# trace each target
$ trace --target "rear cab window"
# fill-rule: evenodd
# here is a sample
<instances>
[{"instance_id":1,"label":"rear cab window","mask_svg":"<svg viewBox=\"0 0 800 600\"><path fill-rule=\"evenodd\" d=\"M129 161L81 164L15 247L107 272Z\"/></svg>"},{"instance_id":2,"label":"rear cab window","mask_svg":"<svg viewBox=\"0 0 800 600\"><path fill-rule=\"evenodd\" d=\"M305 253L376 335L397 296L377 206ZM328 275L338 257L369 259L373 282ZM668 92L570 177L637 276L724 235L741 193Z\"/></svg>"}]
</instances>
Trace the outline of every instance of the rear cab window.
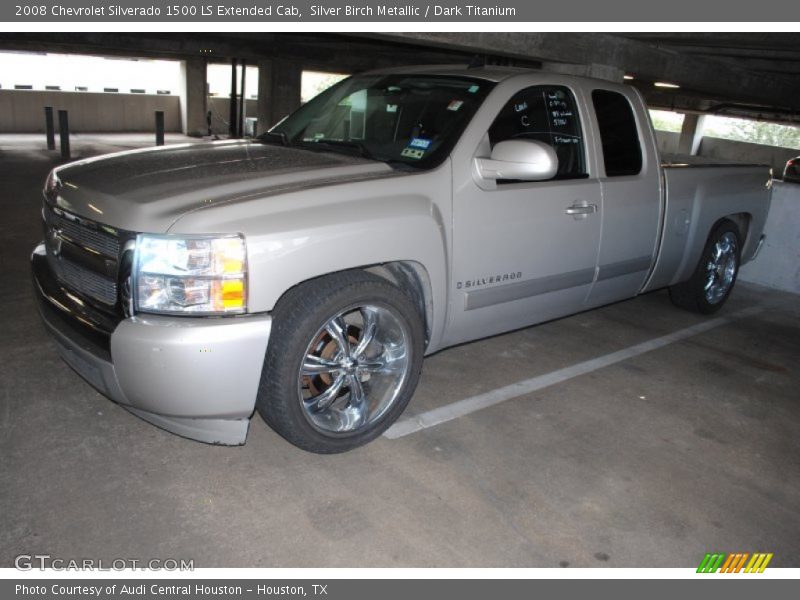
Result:
<instances>
[{"instance_id":1,"label":"rear cab window","mask_svg":"<svg viewBox=\"0 0 800 600\"><path fill-rule=\"evenodd\" d=\"M641 172L643 164L642 153L639 134L632 106L627 98L620 93L607 90L597 89L592 92L592 100L598 124L601 141L606 177L630 176L637 175Z\"/></svg>"}]
</instances>

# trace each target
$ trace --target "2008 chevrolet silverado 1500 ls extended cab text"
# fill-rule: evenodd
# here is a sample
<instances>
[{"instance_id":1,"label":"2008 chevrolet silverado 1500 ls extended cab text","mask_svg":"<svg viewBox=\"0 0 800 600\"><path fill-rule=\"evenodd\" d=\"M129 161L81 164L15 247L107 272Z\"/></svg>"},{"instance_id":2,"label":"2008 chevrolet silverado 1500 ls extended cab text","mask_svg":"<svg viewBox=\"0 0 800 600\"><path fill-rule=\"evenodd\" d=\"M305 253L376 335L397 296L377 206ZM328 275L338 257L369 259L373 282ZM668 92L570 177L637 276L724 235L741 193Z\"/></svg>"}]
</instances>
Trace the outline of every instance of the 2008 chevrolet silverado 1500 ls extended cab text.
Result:
<instances>
[{"instance_id":1,"label":"2008 chevrolet silverado 1500 ls extended cab text","mask_svg":"<svg viewBox=\"0 0 800 600\"><path fill-rule=\"evenodd\" d=\"M40 311L65 360L97 389L137 415L165 429L193 439L220 444L243 444L255 409L281 435L301 448L320 453L340 452L373 440L401 415L417 386L423 356L451 345L538 323L669 286L674 303L708 314L719 308L730 294L739 266L757 253L770 201L770 170L759 166L662 164L645 105L634 88L607 82L510 68L420 67L374 72L351 77L322 93L256 140L191 144L119 153L76 162L53 170L44 186L45 241L33 251L32 266Z\"/></svg>"}]
</instances>

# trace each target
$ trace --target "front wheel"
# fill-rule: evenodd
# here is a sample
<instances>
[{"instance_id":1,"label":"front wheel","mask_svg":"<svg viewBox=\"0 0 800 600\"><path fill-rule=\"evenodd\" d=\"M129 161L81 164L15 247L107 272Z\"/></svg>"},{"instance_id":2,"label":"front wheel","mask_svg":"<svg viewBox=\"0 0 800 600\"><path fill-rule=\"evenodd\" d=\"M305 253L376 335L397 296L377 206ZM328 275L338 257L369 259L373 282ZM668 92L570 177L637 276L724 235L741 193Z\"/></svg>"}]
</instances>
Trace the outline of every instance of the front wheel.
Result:
<instances>
[{"instance_id":1,"label":"front wheel","mask_svg":"<svg viewBox=\"0 0 800 600\"><path fill-rule=\"evenodd\" d=\"M741 253L739 231L735 224L726 220L717 225L710 235L696 270L688 281L669 287L670 297L674 304L684 308L705 314L713 313L721 308L731 293L738 274Z\"/></svg>"},{"instance_id":2,"label":"front wheel","mask_svg":"<svg viewBox=\"0 0 800 600\"><path fill-rule=\"evenodd\" d=\"M401 414L415 390L421 369L424 339L422 320L413 302L402 291L380 277L364 272L348 272L324 277L301 285L287 293L273 310L273 326L258 395L257 410L275 431L300 448L317 453L342 452L367 443L385 431Z\"/></svg>"}]
</instances>

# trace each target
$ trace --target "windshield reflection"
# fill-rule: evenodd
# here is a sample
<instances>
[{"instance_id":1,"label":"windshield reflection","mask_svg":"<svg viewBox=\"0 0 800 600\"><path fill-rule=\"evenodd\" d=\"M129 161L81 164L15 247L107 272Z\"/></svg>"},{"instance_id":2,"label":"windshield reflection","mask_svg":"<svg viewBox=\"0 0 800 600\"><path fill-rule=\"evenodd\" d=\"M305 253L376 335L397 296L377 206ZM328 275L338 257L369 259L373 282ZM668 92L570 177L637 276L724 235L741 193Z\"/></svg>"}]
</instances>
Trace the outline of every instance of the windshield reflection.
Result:
<instances>
[{"instance_id":1,"label":"windshield reflection","mask_svg":"<svg viewBox=\"0 0 800 600\"><path fill-rule=\"evenodd\" d=\"M320 94L259 138L261 142L303 147L312 150L343 153L417 169L430 169L441 163L451 151L467 124L494 84L488 81L470 77L431 75L374 75L351 77Z\"/></svg>"}]
</instances>

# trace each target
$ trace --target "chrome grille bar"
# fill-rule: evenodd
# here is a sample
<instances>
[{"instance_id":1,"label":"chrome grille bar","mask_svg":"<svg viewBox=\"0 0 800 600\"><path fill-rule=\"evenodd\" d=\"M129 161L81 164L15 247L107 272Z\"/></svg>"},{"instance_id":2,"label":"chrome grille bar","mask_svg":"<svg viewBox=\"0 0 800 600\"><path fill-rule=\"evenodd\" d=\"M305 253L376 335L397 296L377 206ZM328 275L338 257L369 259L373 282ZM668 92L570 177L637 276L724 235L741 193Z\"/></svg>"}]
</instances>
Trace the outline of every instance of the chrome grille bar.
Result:
<instances>
[{"instance_id":1,"label":"chrome grille bar","mask_svg":"<svg viewBox=\"0 0 800 600\"><path fill-rule=\"evenodd\" d=\"M88 296L105 304L113 306L116 302L117 296L117 283L107 278L85 269L67 260L61 260L61 278L69 287L82 294Z\"/></svg>"},{"instance_id":2,"label":"chrome grille bar","mask_svg":"<svg viewBox=\"0 0 800 600\"><path fill-rule=\"evenodd\" d=\"M118 269L121 241L116 230L84 218L73 215L59 208L45 203L44 217L45 223L45 243L47 250L47 261L56 277L66 290L84 298L96 301L110 308L116 306L118 299Z\"/></svg>"},{"instance_id":3,"label":"chrome grille bar","mask_svg":"<svg viewBox=\"0 0 800 600\"><path fill-rule=\"evenodd\" d=\"M64 237L79 245L116 260L119 254L120 245L119 238L102 229L99 225L93 225L91 221L72 216L62 210L54 208L46 211L48 222L48 227L58 229Z\"/></svg>"}]
</instances>

